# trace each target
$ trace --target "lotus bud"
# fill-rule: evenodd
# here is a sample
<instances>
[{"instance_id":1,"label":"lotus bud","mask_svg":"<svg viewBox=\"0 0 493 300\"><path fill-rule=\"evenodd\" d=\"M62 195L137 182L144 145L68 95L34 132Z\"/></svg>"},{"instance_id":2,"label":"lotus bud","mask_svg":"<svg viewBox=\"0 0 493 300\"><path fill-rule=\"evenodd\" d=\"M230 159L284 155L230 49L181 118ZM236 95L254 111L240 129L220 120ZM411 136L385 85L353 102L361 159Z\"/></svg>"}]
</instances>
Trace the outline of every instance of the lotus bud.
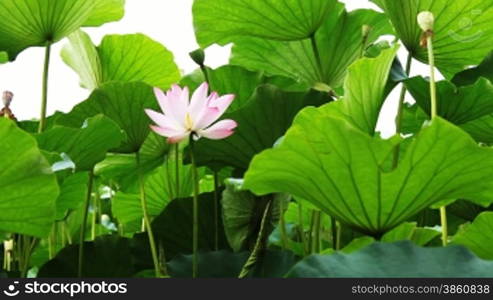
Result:
<instances>
[{"instance_id":1,"label":"lotus bud","mask_svg":"<svg viewBox=\"0 0 493 300\"><path fill-rule=\"evenodd\" d=\"M110 223L111 221L110 217L106 214L102 214L101 217L101 224L106 225Z\"/></svg>"},{"instance_id":2,"label":"lotus bud","mask_svg":"<svg viewBox=\"0 0 493 300\"><path fill-rule=\"evenodd\" d=\"M189 53L190 56L195 63L200 66L204 66L205 58L205 53L202 49L198 49L194 51Z\"/></svg>"},{"instance_id":3,"label":"lotus bud","mask_svg":"<svg viewBox=\"0 0 493 300\"><path fill-rule=\"evenodd\" d=\"M4 107L9 107L12 101L14 94L12 92L8 91L4 91L2 96L2 100Z\"/></svg>"},{"instance_id":4,"label":"lotus bud","mask_svg":"<svg viewBox=\"0 0 493 300\"><path fill-rule=\"evenodd\" d=\"M433 13L428 11L424 11L420 13L417 15L418 24L423 31L426 32L433 31L435 19Z\"/></svg>"},{"instance_id":5,"label":"lotus bud","mask_svg":"<svg viewBox=\"0 0 493 300\"><path fill-rule=\"evenodd\" d=\"M14 242L11 238L10 240L5 240L4 243L4 251L6 252L10 252L14 250Z\"/></svg>"},{"instance_id":6,"label":"lotus bud","mask_svg":"<svg viewBox=\"0 0 493 300\"><path fill-rule=\"evenodd\" d=\"M372 27L368 25L363 25L362 28L362 36L364 40L367 40L369 36L372 29Z\"/></svg>"}]
</instances>

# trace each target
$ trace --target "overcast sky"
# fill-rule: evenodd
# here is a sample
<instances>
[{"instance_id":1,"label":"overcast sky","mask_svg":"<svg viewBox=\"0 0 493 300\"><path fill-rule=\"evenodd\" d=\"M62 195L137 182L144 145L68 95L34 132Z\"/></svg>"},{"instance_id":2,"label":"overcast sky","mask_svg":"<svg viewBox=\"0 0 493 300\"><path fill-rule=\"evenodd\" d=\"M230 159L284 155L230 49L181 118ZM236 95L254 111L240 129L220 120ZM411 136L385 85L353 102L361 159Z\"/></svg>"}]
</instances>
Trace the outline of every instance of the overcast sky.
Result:
<instances>
[{"instance_id":1,"label":"overcast sky","mask_svg":"<svg viewBox=\"0 0 493 300\"><path fill-rule=\"evenodd\" d=\"M98 45L102 37L107 34L143 33L160 42L174 53L176 62L184 74L194 70L196 66L189 58L188 53L198 47L195 39L192 22L191 8L193 0L126 0L126 15L121 21L107 24L101 27L86 30L91 36L94 42ZM15 62L0 66L0 90L10 90L14 92L15 96L12 108L19 120L39 118L41 91L41 78L44 52L43 48L30 48L20 54ZM73 106L87 98L89 92L79 87L79 80L77 74L64 64L60 57L60 50L67 41L63 40L53 47L50 76L48 115L58 110L66 112L70 111ZM382 119L378 127L386 137L394 132L393 120L396 108L398 89L391 96L391 100L387 102L382 112ZM222 48L214 46L207 50L207 64L214 68L227 63L230 51L229 47ZM359 8L377 8L367 0L345 0L347 10L353 10ZM422 73L427 74L427 68L420 64L414 64L414 73Z\"/></svg>"}]
</instances>

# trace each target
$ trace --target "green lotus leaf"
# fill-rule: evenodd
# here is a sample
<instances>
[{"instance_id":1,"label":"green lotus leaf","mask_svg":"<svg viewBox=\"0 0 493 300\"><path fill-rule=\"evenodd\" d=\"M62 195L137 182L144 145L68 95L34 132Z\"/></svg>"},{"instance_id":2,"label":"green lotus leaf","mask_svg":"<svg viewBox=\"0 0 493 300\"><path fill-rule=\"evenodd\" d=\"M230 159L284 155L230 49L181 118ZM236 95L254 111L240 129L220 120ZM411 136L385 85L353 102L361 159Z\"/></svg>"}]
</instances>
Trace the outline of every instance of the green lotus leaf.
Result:
<instances>
[{"instance_id":1,"label":"green lotus leaf","mask_svg":"<svg viewBox=\"0 0 493 300\"><path fill-rule=\"evenodd\" d=\"M225 45L234 37L247 35L276 40L297 40L304 39L315 33L326 19L328 14L335 8L337 1L333 0L314 0L310 1L298 0L252 0L248 1L236 0L195 0L193 6L194 25L198 43L204 48L214 43Z\"/></svg>"},{"instance_id":2,"label":"green lotus leaf","mask_svg":"<svg viewBox=\"0 0 493 300\"><path fill-rule=\"evenodd\" d=\"M384 243L375 243L360 251L349 254L339 253L327 256L314 255L304 259L292 268L287 277L317 278L324 277L340 277L345 278L349 277L378 278L463 278L488 277L493 276L493 262L482 260L473 255L465 247L453 246L442 248L421 248L407 241L390 244Z\"/></svg>"},{"instance_id":3,"label":"green lotus leaf","mask_svg":"<svg viewBox=\"0 0 493 300\"><path fill-rule=\"evenodd\" d=\"M82 276L90 278L118 278L131 277L136 271L131 259L133 246L131 240L115 236L107 235L96 238L96 240L91 242L84 242L84 260ZM67 247L60 251L56 257L42 266L39 271L38 276L42 278L74 278L78 277L78 257L79 245L74 244Z\"/></svg>"},{"instance_id":4,"label":"green lotus leaf","mask_svg":"<svg viewBox=\"0 0 493 300\"><path fill-rule=\"evenodd\" d=\"M64 179L60 186L60 194L56 202L56 219L60 220L64 219L69 211L78 209L83 203L87 196L87 189L89 180L89 176L88 172L78 172L71 175Z\"/></svg>"},{"instance_id":5,"label":"green lotus leaf","mask_svg":"<svg viewBox=\"0 0 493 300\"><path fill-rule=\"evenodd\" d=\"M179 180L179 186L176 185L176 170L174 160L169 160L166 164L156 169L146 178L145 185L146 197L149 216L154 217L158 216L173 199L190 197L192 195L193 187L191 166L180 164L178 172ZM141 203L139 194L133 194L118 192L113 199L112 212L119 222L126 224L135 221L141 220L143 216ZM199 176L204 174L204 170L201 170Z\"/></svg>"},{"instance_id":6,"label":"green lotus leaf","mask_svg":"<svg viewBox=\"0 0 493 300\"><path fill-rule=\"evenodd\" d=\"M98 114L102 114L114 121L126 134L126 138L121 147L115 150L116 152L127 153L137 152L140 148L148 136L150 131L149 126L151 122L143 110L147 108L157 110L158 105L153 92L152 87L140 82L130 83L111 82L93 92L87 100L75 106L71 112L58 118L57 123L58 125L80 128L87 118L94 116Z\"/></svg>"},{"instance_id":7,"label":"green lotus leaf","mask_svg":"<svg viewBox=\"0 0 493 300\"><path fill-rule=\"evenodd\" d=\"M88 171L92 171L95 165L104 159L108 151L119 147L124 137L119 127L110 119L102 115L99 115L88 119L80 129L60 126L56 126L43 133L35 136L40 148L47 151L62 153L66 153L75 164L77 170Z\"/></svg>"},{"instance_id":8,"label":"green lotus leaf","mask_svg":"<svg viewBox=\"0 0 493 300\"><path fill-rule=\"evenodd\" d=\"M441 81L437 83L437 101L438 115L457 125L464 124L482 117L493 113L493 86L491 82L483 78L471 85L458 87L447 81ZM421 108L429 115L431 111L431 103L429 81L421 77L415 77L405 81L406 87Z\"/></svg>"},{"instance_id":9,"label":"green lotus leaf","mask_svg":"<svg viewBox=\"0 0 493 300\"><path fill-rule=\"evenodd\" d=\"M226 236L231 247L234 251L249 250L253 249L258 235L261 222L266 206L269 201L273 201L272 205L273 209L266 223L268 227L265 231L268 236L277 225L280 219L281 208L281 201L285 202L284 207L287 207L290 197L284 194L269 195L262 197L258 197L247 190L241 189L242 181L230 179L226 181L226 188L223 192L221 201L223 214L222 215Z\"/></svg>"},{"instance_id":10,"label":"green lotus leaf","mask_svg":"<svg viewBox=\"0 0 493 300\"><path fill-rule=\"evenodd\" d=\"M362 56L366 47L375 41L382 35L392 33L392 30L387 18L382 14L371 10L358 10L347 13L342 4L337 4L337 8L332 10L326 21L317 32L315 37L318 51L320 55L321 71L318 66L317 59L310 40L306 40L287 42L275 41L251 37L237 38L235 42L231 63L243 66L249 69L263 71L270 75L279 75L296 79L313 86L322 83L334 89L342 85L348 67ZM361 30L365 24L371 28L368 37L364 38Z\"/></svg>"},{"instance_id":11,"label":"green lotus leaf","mask_svg":"<svg viewBox=\"0 0 493 300\"><path fill-rule=\"evenodd\" d=\"M452 243L462 245L468 248L473 252L480 257L484 259L493 260L493 249L489 246L491 242L491 237L493 233L493 212L483 212L474 220L472 224L466 226L456 234L453 238Z\"/></svg>"},{"instance_id":12,"label":"green lotus leaf","mask_svg":"<svg viewBox=\"0 0 493 300\"><path fill-rule=\"evenodd\" d=\"M423 62L428 63L427 49L420 46L420 41L423 33L417 22L417 15L423 11L430 11L434 14L435 20L433 43L434 48L436 65L444 75L448 78L472 65L478 65L490 53L493 40L493 3L488 0L454 1L453 4L447 0L373 0L384 10L389 17L399 37L412 55L417 59Z\"/></svg>"},{"instance_id":13,"label":"green lotus leaf","mask_svg":"<svg viewBox=\"0 0 493 300\"><path fill-rule=\"evenodd\" d=\"M38 148L36 141L31 135L21 130L11 121L5 118L0 118L0 171L0 209L3 213L0 217L0 231L11 232L41 237L46 237L50 231L55 217L55 202L59 193L56 177L53 173L50 166Z\"/></svg>"},{"instance_id":14,"label":"green lotus leaf","mask_svg":"<svg viewBox=\"0 0 493 300\"><path fill-rule=\"evenodd\" d=\"M142 82L165 90L180 79L180 73L174 61L173 54L159 43L142 34L114 35L108 35L103 38L100 46L96 47L87 34L80 30L69 35L69 43L62 51L62 57L66 64L79 74L82 86L90 90L98 88L104 84L112 81L123 82Z\"/></svg>"},{"instance_id":15,"label":"green lotus leaf","mask_svg":"<svg viewBox=\"0 0 493 300\"><path fill-rule=\"evenodd\" d=\"M453 83L459 86L468 85L474 84L477 80L483 77L493 82L493 51L477 66L472 68L467 69L455 75L452 80Z\"/></svg>"},{"instance_id":16,"label":"green lotus leaf","mask_svg":"<svg viewBox=\"0 0 493 300\"><path fill-rule=\"evenodd\" d=\"M165 251L166 259L169 260L180 254L192 254L193 208L193 201L192 197L184 198L175 199L167 205L162 213L153 220L152 225L157 244L162 246ZM215 234L214 193L202 193L199 197L199 240L198 249L203 252L215 250ZM230 249L225 236L221 217L217 221L218 227L218 249ZM137 243L147 243L147 234L143 233L135 236ZM146 255L149 255L148 261L152 261L148 251Z\"/></svg>"},{"instance_id":17,"label":"green lotus leaf","mask_svg":"<svg viewBox=\"0 0 493 300\"><path fill-rule=\"evenodd\" d=\"M0 0L0 49L8 53L9 59L14 60L19 53L28 47L37 46L44 46L58 41L67 36L82 26L98 26L104 23L119 20L123 15L124 0L52 0L48 1L44 0Z\"/></svg>"},{"instance_id":18,"label":"green lotus leaf","mask_svg":"<svg viewBox=\"0 0 493 300\"><path fill-rule=\"evenodd\" d=\"M224 167L231 166L242 171L246 170L253 156L265 149L272 147L290 126L294 117L301 108L310 105L318 106L329 101L329 97L325 94L313 91L309 92L285 92L272 85L261 85L246 105L231 113L226 113L222 118L235 120L239 125L232 136L223 140L216 141L204 139L199 140L196 145L196 157L198 165L219 169Z\"/></svg>"},{"instance_id":19,"label":"green lotus leaf","mask_svg":"<svg viewBox=\"0 0 493 300\"><path fill-rule=\"evenodd\" d=\"M430 124L423 128L407 147L397 169L389 170L390 163L394 147L402 141L398 138L383 140L377 137L371 137L355 128L333 111L333 103L319 108L306 108L298 116L279 147L265 151L254 158L245 177L245 187L260 195L277 192L285 192L309 201L325 212L360 231L376 235L386 232L427 207L442 200L463 198L490 203L493 191L489 185L493 177L493 149L479 147L465 132L439 117Z\"/></svg>"}]
</instances>

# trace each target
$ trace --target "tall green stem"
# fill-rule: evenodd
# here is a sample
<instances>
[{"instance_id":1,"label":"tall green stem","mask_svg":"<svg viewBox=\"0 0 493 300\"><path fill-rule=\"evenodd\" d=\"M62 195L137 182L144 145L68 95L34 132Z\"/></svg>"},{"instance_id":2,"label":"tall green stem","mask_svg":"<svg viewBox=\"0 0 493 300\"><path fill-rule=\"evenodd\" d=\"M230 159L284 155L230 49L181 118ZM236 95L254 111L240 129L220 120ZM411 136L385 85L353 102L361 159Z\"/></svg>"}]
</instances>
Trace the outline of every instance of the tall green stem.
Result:
<instances>
[{"instance_id":1,"label":"tall green stem","mask_svg":"<svg viewBox=\"0 0 493 300\"><path fill-rule=\"evenodd\" d=\"M193 264L192 273L193 278L197 278L198 274L198 226L199 218L198 214L199 208L198 198L199 194L199 181L196 163L195 154L193 134L190 137L190 150L192 166L192 175L194 184L193 203L193 259L192 266Z\"/></svg>"},{"instance_id":2,"label":"tall green stem","mask_svg":"<svg viewBox=\"0 0 493 300\"><path fill-rule=\"evenodd\" d=\"M407 91L406 87L403 83L399 99L397 115L395 121L396 130L396 134L400 134L402 129L402 119L405 96ZM392 165L394 169L398 166L399 159L400 153L400 146L399 144L395 146L393 156L393 163ZM406 63L406 67L405 71L407 76L409 76L411 70L412 60L412 56L409 52L407 58Z\"/></svg>"},{"instance_id":3,"label":"tall green stem","mask_svg":"<svg viewBox=\"0 0 493 300\"><path fill-rule=\"evenodd\" d=\"M48 94L49 69L50 63L51 48L51 44L48 44L45 49L44 67L43 71L42 94L41 108L41 112L38 130L38 133L42 133L44 130L46 126L46 118Z\"/></svg>"},{"instance_id":4,"label":"tall green stem","mask_svg":"<svg viewBox=\"0 0 493 300\"><path fill-rule=\"evenodd\" d=\"M86 197L85 200L83 210L84 208L83 214L83 218L80 230L79 244L78 263L78 278L82 277L83 266L84 248L84 243L86 232L86 228L90 203L92 193L93 185L94 175L93 171L90 171Z\"/></svg>"},{"instance_id":5,"label":"tall green stem","mask_svg":"<svg viewBox=\"0 0 493 300\"><path fill-rule=\"evenodd\" d=\"M431 119L434 120L437 116L437 95L436 86L435 63L433 43L433 32L427 32L427 45L429 61L430 69L430 85L431 107ZM447 246L448 242L448 229L446 207L443 205L440 209L440 216L442 231L442 242L443 246Z\"/></svg>"},{"instance_id":6,"label":"tall green stem","mask_svg":"<svg viewBox=\"0 0 493 300\"><path fill-rule=\"evenodd\" d=\"M143 212L144 225L148 234L149 243L155 271L155 276L159 278L167 275L168 274L163 274L161 266L158 255L158 253L153 233L149 215L148 211L147 204L145 189L145 184L144 179L141 168L140 159L140 155L138 151L136 154L137 168L139 183L140 196L142 212Z\"/></svg>"}]
</instances>

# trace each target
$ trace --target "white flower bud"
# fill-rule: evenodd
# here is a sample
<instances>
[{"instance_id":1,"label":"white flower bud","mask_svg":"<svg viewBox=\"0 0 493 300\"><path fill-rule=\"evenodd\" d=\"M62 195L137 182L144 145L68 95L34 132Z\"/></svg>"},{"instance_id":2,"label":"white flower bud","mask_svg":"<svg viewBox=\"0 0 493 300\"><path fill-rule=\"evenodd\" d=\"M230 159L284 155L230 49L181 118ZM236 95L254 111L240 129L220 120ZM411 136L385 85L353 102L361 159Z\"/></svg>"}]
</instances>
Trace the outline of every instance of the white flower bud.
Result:
<instances>
[{"instance_id":1,"label":"white flower bud","mask_svg":"<svg viewBox=\"0 0 493 300\"><path fill-rule=\"evenodd\" d=\"M420 27L424 32L431 31L433 30L434 26L435 19L433 13L428 11L424 11L422 12L417 15L418 24Z\"/></svg>"},{"instance_id":2,"label":"white flower bud","mask_svg":"<svg viewBox=\"0 0 493 300\"><path fill-rule=\"evenodd\" d=\"M8 240L5 240L4 243L4 251L7 252L13 251L14 247L14 243L12 239Z\"/></svg>"},{"instance_id":3,"label":"white flower bud","mask_svg":"<svg viewBox=\"0 0 493 300\"><path fill-rule=\"evenodd\" d=\"M101 217L101 224L105 225L109 224L111 220L109 216L106 214L102 214Z\"/></svg>"},{"instance_id":4,"label":"white flower bud","mask_svg":"<svg viewBox=\"0 0 493 300\"><path fill-rule=\"evenodd\" d=\"M14 96L12 92L8 91L4 91L2 96L2 100L3 104L5 107L9 107L12 101L13 97Z\"/></svg>"}]
</instances>

